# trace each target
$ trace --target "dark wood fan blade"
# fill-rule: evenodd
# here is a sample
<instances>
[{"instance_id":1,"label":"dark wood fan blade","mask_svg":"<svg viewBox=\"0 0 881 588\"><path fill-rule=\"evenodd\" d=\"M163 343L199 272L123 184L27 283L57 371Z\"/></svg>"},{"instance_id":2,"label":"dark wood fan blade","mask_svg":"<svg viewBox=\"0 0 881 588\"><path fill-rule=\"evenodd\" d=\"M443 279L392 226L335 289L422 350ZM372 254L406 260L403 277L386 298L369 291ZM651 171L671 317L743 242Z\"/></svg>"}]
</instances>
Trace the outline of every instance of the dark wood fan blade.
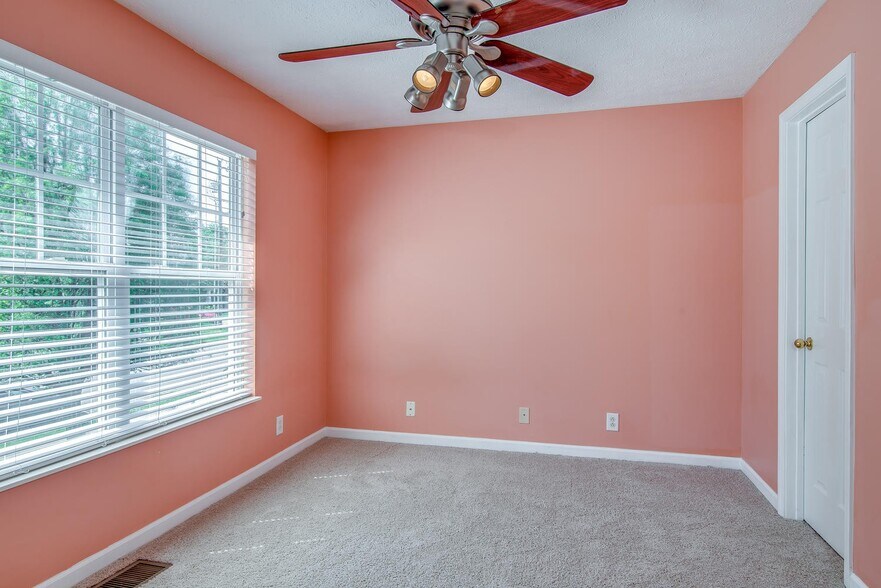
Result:
<instances>
[{"instance_id":1,"label":"dark wood fan blade","mask_svg":"<svg viewBox=\"0 0 881 588\"><path fill-rule=\"evenodd\" d=\"M400 8L409 14L411 18L418 20L421 15L425 14L433 17L445 24L447 23L446 19L442 13L428 0L390 0Z\"/></svg>"},{"instance_id":2,"label":"dark wood fan blade","mask_svg":"<svg viewBox=\"0 0 881 588\"><path fill-rule=\"evenodd\" d=\"M339 57L363 54L393 50L397 49L397 44L402 41L415 42L421 42L421 39L409 38L411 39L403 39L391 40L318 49L283 53L279 54L280 59L291 62L304 62Z\"/></svg>"},{"instance_id":3,"label":"dark wood fan blade","mask_svg":"<svg viewBox=\"0 0 881 588\"><path fill-rule=\"evenodd\" d=\"M492 20L498 24L501 30L492 37L502 37L584 16L590 14L624 5L629 0L513 0L496 7L488 9L473 18L474 26L482 19Z\"/></svg>"},{"instance_id":4,"label":"dark wood fan blade","mask_svg":"<svg viewBox=\"0 0 881 588\"><path fill-rule=\"evenodd\" d=\"M501 52L501 56L497 59L487 62L490 67L498 69L522 79L567 96L573 96L586 89L594 81L594 76L563 64L502 41L491 40L483 43L484 47L497 47Z\"/></svg>"},{"instance_id":5,"label":"dark wood fan blade","mask_svg":"<svg viewBox=\"0 0 881 588\"><path fill-rule=\"evenodd\" d=\"M411 106L411 113L424 113L439 109L443 103L443 98L451 81L451 73L445 70L442 75L441 80L436 89L432 94L426 108L421 110Z\"/></svg>"}]
</instances>

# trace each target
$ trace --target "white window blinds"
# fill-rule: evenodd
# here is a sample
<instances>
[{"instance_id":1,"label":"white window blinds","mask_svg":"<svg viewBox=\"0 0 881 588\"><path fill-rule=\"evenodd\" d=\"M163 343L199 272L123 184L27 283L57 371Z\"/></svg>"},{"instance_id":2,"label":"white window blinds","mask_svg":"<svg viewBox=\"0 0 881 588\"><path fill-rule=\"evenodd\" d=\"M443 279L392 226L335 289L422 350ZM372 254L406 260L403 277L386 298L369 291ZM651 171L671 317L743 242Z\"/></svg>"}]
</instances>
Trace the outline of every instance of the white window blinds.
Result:
<instances>
[{"instance_id":1,"label":"white window blinds","mask_svg":"<svg viewBox=\"0 0 881 588\"><path fill-rule=\"evenodd\" d=\"M110 444L253 395L254 311L253 296L254 162L240 155L0 60L0 481Z\"/></svg>"}]
</instances>

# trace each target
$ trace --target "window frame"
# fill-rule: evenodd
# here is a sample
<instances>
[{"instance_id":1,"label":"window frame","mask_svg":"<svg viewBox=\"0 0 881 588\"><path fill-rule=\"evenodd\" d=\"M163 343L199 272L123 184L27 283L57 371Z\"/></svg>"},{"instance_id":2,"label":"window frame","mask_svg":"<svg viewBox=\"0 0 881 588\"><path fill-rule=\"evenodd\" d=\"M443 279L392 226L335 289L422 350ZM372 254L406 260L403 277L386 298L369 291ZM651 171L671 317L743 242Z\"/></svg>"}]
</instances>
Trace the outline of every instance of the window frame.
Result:
<instances>
[{"instance_id":1,"label":"window frame","mask_svg":"<svg viewBox=\"0 0 881 588\"><path fill-rule=\"evenodd\" d=\"M109 332L122 335L116 342L99 341L98 364L120 369L102 373L94 384L96 388L106 388L108 380L123 374L132 380L130 357L125 349L131 342L131 299L132 279L151 279L240 280L247 274L244 232L246 160L256 160L256 151L186 120L8 43L0 39L0 58L13 65L12 70L31 79L34 73L45 80L36 80L39 95L60 83L62 91L97 105L100 123L98 183L45 172L41 156L46 149L42 123L37 130L37 169L27 171L0 163L1 170L34 176L36 244L44 238L45 220L43 182L47 180L95 190L102 195L94 222L99 225L114 227L112 231L97 231L91 262L46 259L45 247L38 245L36 259L0 258L0 272L26 266L52 273L63 274L72 270L94 272L100 285L95 288L96 327L104 340ZM165 144L169 132L197 145L199 168L197 233L198 245L194 268L172 267L166 254L170 233L163 214L161 266L138 267L125 263L126 239L125 224L113 219L125 216L126 200L131 193L126 184L125 124L127 117L158 126ZM229 252L231 267L207 269L202 247L203 205L202 154L205 148L229 158L229 240L236 245ZM181 417L109 442L104 445L50 462L0 480L0 492L42 477L261 400L257 397L252 365L251 392L249 396ZM238 288L229 288L227 305L231 316L254 311ZM38 117L45 107L42 100L38 100ZM106 296L107 290L117 290L116 295ZM218 188L218 201L222 200L222 188ZM113 357L118 357L122 365L116 366ZM252 338L250 353L253 358L254 342ZM127 296L119 296L120 291L129 291ZM159 203L164 211L168 201ZM168 152L163 148L163 163ZM253 254L253 242L248 250Z\"/></svg>"}]
</instances>

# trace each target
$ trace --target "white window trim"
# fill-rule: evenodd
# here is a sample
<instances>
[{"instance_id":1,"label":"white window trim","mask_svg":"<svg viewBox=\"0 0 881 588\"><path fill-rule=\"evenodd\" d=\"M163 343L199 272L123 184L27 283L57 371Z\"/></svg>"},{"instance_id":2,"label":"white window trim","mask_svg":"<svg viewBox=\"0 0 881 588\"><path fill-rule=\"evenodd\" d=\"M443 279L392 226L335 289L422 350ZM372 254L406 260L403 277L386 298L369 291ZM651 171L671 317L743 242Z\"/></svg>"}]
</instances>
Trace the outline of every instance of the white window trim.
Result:
<instances>
[{"instance_id":1,"label":"white window trim","mask_svg":"<svg viewBox=\"0 0 881 588\"><path fill-rule=\"evenodd\" d=\"M208 142L213 143L250 159L257 159L256 150L223 135L107 85L8 42L0 39L0 58L87 93L123 108L163 123Z\"/></svg>"},{"instance_id":2,"label":"white window trim","mask_svg":"<svg viewBox=\"0 0 881 588\"><path fill-rule=\"evenodd\" d=\"M123 92L8 42L0 39L0 58L13 64L70 87L72 93L80 92L90 94L91 99L97 98L143 117L149 118L195 138L218 146L250 160L256 160L258 151L223 135ZM254 395L217 406L209 410L188 416L91 450L0 481L0 492L7 490L130 447L213 417L261 401L262 397ZM54 263L31 259L30 263L54 267ZM119 182L111 174L104 181ZM244 170L238 169L234 173L242 174ZM64 178L65 182L71 183L71 178Z\"/></svg>"}]
</instances>

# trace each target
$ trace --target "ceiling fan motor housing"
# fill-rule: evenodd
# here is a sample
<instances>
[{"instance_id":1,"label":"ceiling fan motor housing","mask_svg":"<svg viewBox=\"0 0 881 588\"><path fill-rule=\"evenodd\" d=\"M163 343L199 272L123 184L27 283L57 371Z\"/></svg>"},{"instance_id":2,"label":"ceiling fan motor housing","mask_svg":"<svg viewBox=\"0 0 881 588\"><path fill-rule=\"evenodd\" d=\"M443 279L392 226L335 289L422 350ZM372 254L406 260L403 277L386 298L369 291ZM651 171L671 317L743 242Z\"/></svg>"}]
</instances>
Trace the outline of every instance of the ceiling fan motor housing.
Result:
<instances>
[{"instance_id":1,"label":"ceiling fan motor housing","mask_svg":"<svg viewBox=\"0 0 881 588\"><path fill-rule=\"evenodd\" d=\"M464 35L465 29L458 28L451 20L451 26L447 28L447 31L438 35L435 39L435 44L438 51L445 54L449 59L450 63L447 68L450 71L455 71L455 65L468 56L468 38Z\"/></svg>"},{"instance_id":2,"label":"ceiling fan motor housing","mask_svg":"<svg viewBox=\"0 0 881 588\"><path fill-rule=\"evenodd\" d=\"M431 4L435 6L452 24L454 19L461 22L464 27L470 26L470 21L472 17L484 11L492 8L492 4L484 0L430 0ZM427 40L432 38L432 32L429 27L417 19L411 18L411 23L414 29L419 36Z\"/></svg>"}]
</instances>

